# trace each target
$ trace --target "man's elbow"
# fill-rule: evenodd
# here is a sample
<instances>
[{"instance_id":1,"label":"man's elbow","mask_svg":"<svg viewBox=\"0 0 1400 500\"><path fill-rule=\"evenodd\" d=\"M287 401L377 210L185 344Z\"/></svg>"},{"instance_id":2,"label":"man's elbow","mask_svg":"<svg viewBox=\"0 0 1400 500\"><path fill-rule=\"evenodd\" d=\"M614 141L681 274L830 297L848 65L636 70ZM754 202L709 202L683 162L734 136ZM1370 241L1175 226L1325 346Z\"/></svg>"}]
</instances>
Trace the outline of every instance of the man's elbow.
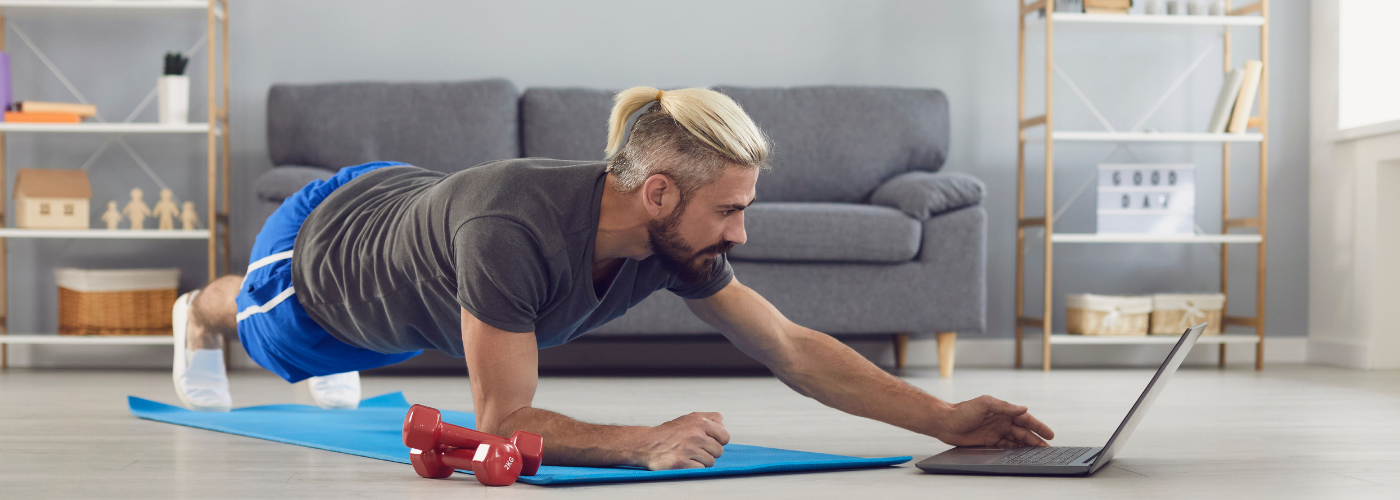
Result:
<instances>
[{"instance_id":1,"label":"man's elbow","mask_svg":"<svg viewBox=\"0 0 1400 500\"><path fill-rule=\"evenodd\" d=\"M520 430L517 416L527 407L521 407L508 411L481 411L477 413L476 418L477 430L490 434L501 436L506 436L512 433L516 430Z\"/></svg>"}]
</instances>

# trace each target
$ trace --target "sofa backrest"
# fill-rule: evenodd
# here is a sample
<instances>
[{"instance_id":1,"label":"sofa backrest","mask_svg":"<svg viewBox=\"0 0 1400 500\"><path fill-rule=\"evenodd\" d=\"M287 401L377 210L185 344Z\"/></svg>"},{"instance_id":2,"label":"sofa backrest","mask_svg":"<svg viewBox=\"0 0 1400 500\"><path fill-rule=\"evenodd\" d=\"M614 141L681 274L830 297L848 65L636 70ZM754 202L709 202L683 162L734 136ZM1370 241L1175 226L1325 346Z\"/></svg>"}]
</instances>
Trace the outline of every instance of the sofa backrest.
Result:
<instances>
[{"instance_id":1,"label":"sofa backrest","mask_svg":"<svg viewBox=\"0 0 1400 500\"><path fill-rule=\"evenodd\" d=\"M607 125L615 91L575 88L529 88L521 95L520 106L522 153L523 157L536 157L571 160L600 161L604 159L607 136Z\"/></svg>"},{"instance_id":2,"label":"sofa backrest","mask_svg":"<svg viewBox=\"0 0 1400 500\"><path fill-rule=\"evenodd\" d=\"M945 161L949 138L948 102L941 90L826 86L820 87L774 88L721 87L716 89L735 99L773 141L772 170L761 175L757 188L760 201L831 202L863 202L884 180L911 170L938 171ZM531 88L522 93L521 106L523 156L578 160L603 160L606 138L606 125L614 91L568 88Z\"/></svg>"},{"instance_id":3,"label":"sofa backrest","mask_svg":"<svg viewBox=\"0 0 1400 500\"><path fill-rule=\"evenodd\" d=\"M385 160L401 161L441 172L457 171L488 161L518 157L520 152L517 92L513 84L503 78L475 81L415 83L362 82L298 85L278 84L270 88L267 104L267 128L269 152L274 165L301 165L335 169L372 161Z\"/></svg>"},{"instance_id":4,"label":"sofa backrest","mask_svg":"<svg viewBox=\"0 0 1400 500\"><path fill-rule=\"evenodd\" d=\"M948 101L940 90L862 87L816 86L811 87L776 88L721 87L716 89L737 101L773 142L772 171L761 174L757 185L758 199L762 201L826 202L862 203L885 180L911 170L938 171L945 161L949 142Z\"/></svg>"}]
</instances>

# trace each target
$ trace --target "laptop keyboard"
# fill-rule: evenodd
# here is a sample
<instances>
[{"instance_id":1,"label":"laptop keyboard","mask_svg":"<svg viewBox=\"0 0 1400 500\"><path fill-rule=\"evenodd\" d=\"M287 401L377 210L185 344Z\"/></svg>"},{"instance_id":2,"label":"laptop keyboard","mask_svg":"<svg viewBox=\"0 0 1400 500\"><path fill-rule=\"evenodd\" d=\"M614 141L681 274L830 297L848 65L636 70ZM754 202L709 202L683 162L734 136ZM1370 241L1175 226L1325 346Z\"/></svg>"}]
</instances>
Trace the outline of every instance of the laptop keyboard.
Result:
<instances>
[{"instance_id":1,"label":"laptop keyboard","mask_svg":"<svg viewBox=\"0 0 1400 500\"><path fill-rule=\"evenodd\" d=\"M1010 465L1063 465L1069 463L1092 448L1086 447L1035 447L1016 454L1010 455L1002 459L999 463Z\"/></svg>"}]
</instances>

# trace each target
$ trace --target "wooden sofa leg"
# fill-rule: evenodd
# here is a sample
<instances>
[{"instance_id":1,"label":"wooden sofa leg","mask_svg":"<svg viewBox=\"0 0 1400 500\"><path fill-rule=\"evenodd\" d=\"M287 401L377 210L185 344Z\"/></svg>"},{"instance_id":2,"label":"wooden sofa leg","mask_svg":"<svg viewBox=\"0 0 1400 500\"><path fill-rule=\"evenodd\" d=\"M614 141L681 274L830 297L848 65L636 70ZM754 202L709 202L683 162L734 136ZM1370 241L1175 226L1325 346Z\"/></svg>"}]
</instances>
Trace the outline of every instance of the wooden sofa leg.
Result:
<instances>
[{"instance_id":1,"label":"wooden sofa leg","mask_svg":"<svg viewBox=\"0 0 1400 500\"><path fill-rule=\"evenodd\" d=\"M940 375L943 378L951 378L954 368L956 332L938 332L936 336L938 354Z\"/></svg>"},{"instance_id":2,"label":"wooden sofa leg","mask_svg":"<svg viewBox=\"0 0 1400 500\"><path fill-rule=\"evenodd\" d=\"M909 335L904 333L901 333L892 335L896 370L897 369L901 369L905 366L906 360L907 347L909 339Z\"/></svg>"}]
</instances>

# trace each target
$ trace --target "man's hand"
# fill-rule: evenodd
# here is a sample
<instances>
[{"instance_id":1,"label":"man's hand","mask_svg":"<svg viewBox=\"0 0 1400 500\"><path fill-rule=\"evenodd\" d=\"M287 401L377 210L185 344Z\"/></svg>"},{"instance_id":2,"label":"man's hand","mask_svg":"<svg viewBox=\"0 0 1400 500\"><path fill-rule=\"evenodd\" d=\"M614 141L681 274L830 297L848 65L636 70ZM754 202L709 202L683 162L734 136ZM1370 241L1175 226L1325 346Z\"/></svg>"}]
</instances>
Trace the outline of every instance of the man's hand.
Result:
<instances>
[{"instance_id":1,"label":"man's hand","mask_svg":"<svg viewBox=\"0 0 1400 500\"><path fill-rule=\"evenodd\" d=\"M936 437L945 443L956 446L980 446L1002 448L1013 448L1029 446L1048 446L1045 439L1053 439L1054 435L1050 428L1028 413L1027 407L1014 405L985 395L975 399L951 405L944 418L943 427Z\"/></svg>"},{"instance_id":2,"label":"man's hand","mask_svg":"<svg viewBox=\"0 0 1400 500\"><path fill-rule=\"evenodd\" d=\"M730 436L723 424L723 418L719 413L707 412L695 412L651 428L642 434L636 448L639 454L635 464L651 470L662 470L711 467L723 452L723 446L729 442Z\"/></svg>"}]
</instances>

